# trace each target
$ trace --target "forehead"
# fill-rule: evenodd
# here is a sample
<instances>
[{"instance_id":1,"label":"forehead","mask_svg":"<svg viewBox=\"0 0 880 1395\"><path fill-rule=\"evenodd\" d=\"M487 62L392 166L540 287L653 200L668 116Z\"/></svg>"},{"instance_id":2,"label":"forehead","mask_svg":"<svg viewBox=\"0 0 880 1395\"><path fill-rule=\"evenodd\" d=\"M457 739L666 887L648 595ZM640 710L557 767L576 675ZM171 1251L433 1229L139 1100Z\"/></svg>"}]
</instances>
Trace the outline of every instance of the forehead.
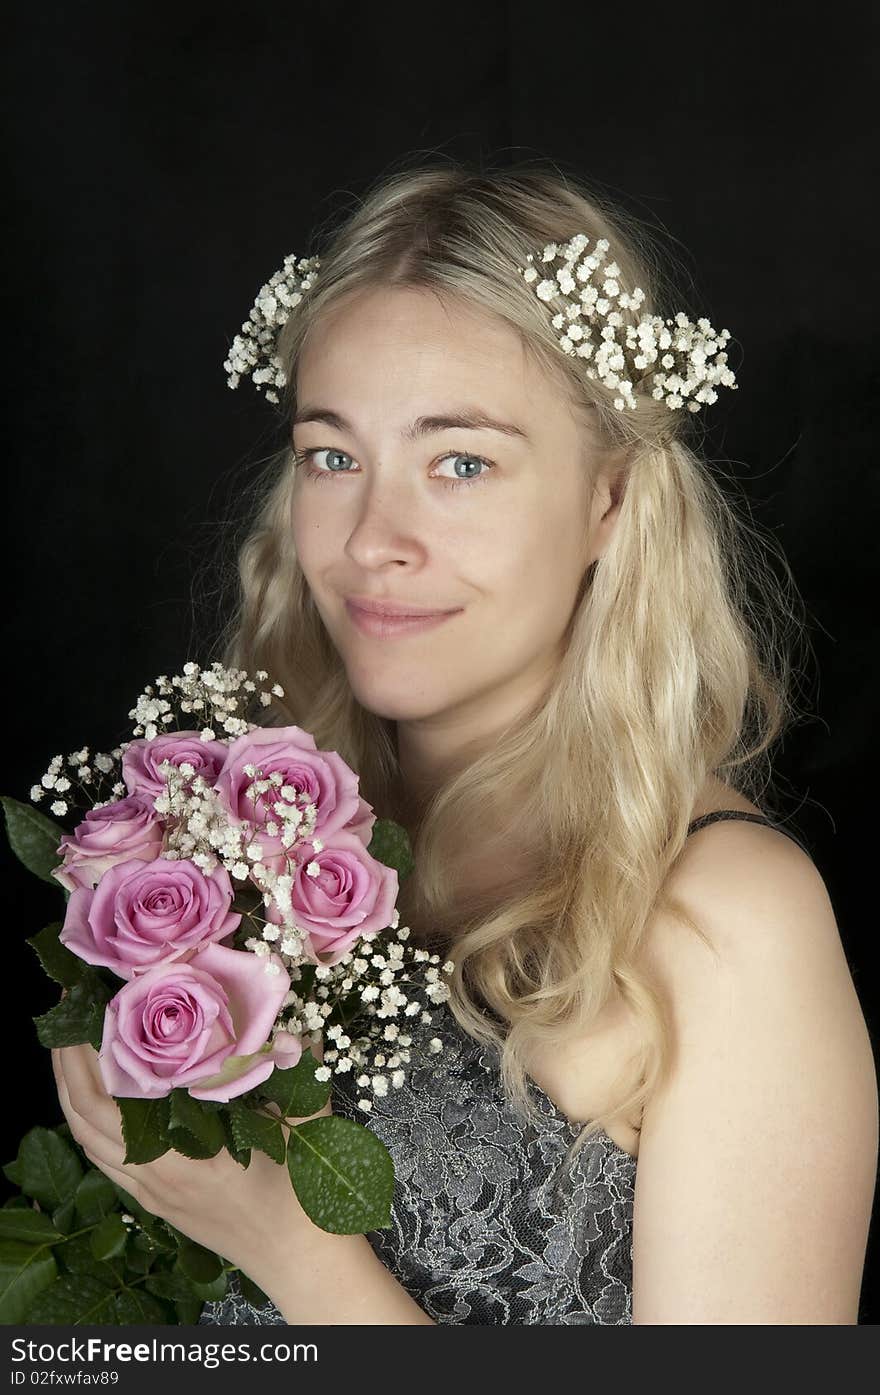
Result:
<instances>
[{"instance_id":1,"label":"forehead","mask_svg":"<svg viewBox=\"0 0 880 1395\"><path fill-rule=\"evenodd\" d=\"M441 296L423 289L395 287L359 292L325 310L310 327L300 353L297 369L298 398L311 397L317 389L362 390L375 395L405 397L454 393L463 400L479 391L481 407L505 409L515 418L525 412L542 412L562 402L564 394L527 352L517 331L497 316L450 294Z\"/></svg>"}]
</instances>

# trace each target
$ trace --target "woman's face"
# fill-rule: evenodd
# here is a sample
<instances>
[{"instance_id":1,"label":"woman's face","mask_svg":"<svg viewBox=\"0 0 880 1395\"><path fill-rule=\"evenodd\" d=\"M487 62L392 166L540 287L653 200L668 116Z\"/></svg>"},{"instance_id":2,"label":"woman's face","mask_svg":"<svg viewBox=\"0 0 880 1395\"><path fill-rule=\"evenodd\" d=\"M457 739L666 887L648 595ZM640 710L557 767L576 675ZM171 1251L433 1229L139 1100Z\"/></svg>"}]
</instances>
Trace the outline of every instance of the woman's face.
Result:
<instances>
[{"instance_id":1,"label":"woman's face","mask_svg":"<svg viewBox=\"0 0 880 1395\"><path fill-rule=\"evenodd\" d=\"M293 495L293 539L313 600L345 665L354 696L369 711L400 722L478 732L493 716L511 720L527 698L541 692L552 674L585 570L599 552L611 522L607 491L591 497L587 429L575 422L562 390L526 358L514 330L460 302L405 288L364 293L324 315L311 332L299 363L293 443L300 460ZM362 632L345 605L350 596L456 612L438 626L384 637ZM442 425L418 420L467 414L493 418L498 427Z\"/></svg>"}]
</instances>

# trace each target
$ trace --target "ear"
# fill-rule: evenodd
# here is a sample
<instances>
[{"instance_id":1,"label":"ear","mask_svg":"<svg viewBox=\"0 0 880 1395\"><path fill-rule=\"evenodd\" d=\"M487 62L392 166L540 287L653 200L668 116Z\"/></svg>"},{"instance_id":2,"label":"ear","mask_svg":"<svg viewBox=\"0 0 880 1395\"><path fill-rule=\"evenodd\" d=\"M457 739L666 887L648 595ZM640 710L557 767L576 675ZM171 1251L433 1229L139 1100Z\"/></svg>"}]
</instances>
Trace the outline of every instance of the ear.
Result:
<instances>
[{"instance_id":1,"label":"ear","mask_svg":"<svg viewBox=\"0 0 880 1395\"><path fill-rule=\"evenodd\" d=\"M624 447L608 454L602 464L595 480L591 514L588 559L589 566L602 555L609 544L615 528L625 493L629 470L628 453Z\"/></svg>"}]
</instances>

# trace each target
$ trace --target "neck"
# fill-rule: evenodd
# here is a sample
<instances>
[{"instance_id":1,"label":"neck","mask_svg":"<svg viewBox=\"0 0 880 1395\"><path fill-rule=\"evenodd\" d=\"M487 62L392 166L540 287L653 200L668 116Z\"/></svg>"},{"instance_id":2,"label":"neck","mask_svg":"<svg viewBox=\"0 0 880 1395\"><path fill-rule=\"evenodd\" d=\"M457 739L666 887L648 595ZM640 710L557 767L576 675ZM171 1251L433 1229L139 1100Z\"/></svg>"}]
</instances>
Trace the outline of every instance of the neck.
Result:
<instances>
[{"instance_id":1,"label":"neck","mask_svg":"<svg viewBox=\"0 0 880 1395\"><path fill-rule=\"evenodd\" d=\"M526 670L504 689L483 692L470 699L467 705L425 718L396 722L396 734L402 804L416 816L420 816L437 790L496 744L506 731L537 711L546 698L552 671L552 669Z\"/></svg>"}]
</instances>

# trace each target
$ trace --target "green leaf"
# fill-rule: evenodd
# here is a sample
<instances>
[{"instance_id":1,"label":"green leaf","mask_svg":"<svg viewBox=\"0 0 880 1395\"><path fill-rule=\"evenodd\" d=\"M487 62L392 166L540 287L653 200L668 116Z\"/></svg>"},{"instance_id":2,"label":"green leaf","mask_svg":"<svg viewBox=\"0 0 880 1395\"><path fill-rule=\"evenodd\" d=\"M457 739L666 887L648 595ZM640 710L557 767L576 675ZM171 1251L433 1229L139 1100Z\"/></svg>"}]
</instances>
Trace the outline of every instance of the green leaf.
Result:
<instances>
[{"instance_id":1,"label":"green leaf","mask_svg":"<svg viewBox=\"0 0 880 1395\"><path fill-rule=\"evenodd\" d=\"M149 1294L139 1285L137 1288L128 1288L116 1296L115 1307L117 1323L124 1326L157 1324L168 1325L172 1321L165 1306Z\"/></svg>"},{"instance_id":2,"label":"green leaf","mask_svg":"<svg viewBox=\"0 0 880 1395\"><path fill-rule=\"evenodd\" d=\"M228 1276L224 1269L215 1280L207 1283L193 1283L194 1292L203 1302L218 1301L225 1296L228 1285Z\"/></svg>"},{"instance_id":3,"label":"green leaf","mask_svg":"<svg viewBox=\"0 0 880 1395\"><path fill-rule=\"evenodd\" d=\"M21 1180L17 1183L26 1194L36 1199L44 1210L52 1211L73 1194L83 1174L83 1169L75 1150L53 1130L36 1125L20 1141L17 1172Z\"/></svg>"},{"instance_id":4,"label":"green leaf","mask_svg":"<svg viewBox=\"0 0 880 1395\"><path fill-rule=\"evenodd\" d=\"M98 1260L102 1261L121 1255L125 1249L128 1231L119 1214L112 1214L104 1217L91 1232L90 1239L92 1255Z\"/></svg>"},{"instance_id":5,"label":"green leaf","mask_svg":"<svg viewBox=\"0 0 880 1395\"><path fill-rule=\"evenodd\" d=\"M20 802L8 796L1 796L0 800L3 806L8 840L13 851L19 859L33 874L59 888L61 884L51 875L52 869L60 865L61 860L56 851L65 830L34 807Z\"/></svg>"},{"instance_id":6,"label":"green leaf","mask_svg":"<svg viewBox=\"0 0 880 1395\"><path fill-rule=\"evenodd\" d=\"M237 1148L241 1149L255 1147L264 1152L279 1164L285 1162L286 1150L284 1134L279 1120L258 1113L239 1100L233 1099L228 1106L232 1131Z\"/></svg>"},{"instance_id":7,"label":"green leaf","mask_svg":"<svg viewBox=\"0 0 880 1395\"><path fill-rule=\"evenodd\" d=\"M201 1160L215 1156L220 1149L207 1146L187 1129L178 1127L169 1129L168 1137L171 1147L184 1156L194 1159Z\"/></svg>"},{"instance_id":8,"label":"green leaf","mask_svg":"<svg viewBox=\"0 0 880 1395\"><path fill-rule=\"evenodd\" d=\"M102 1045L105 1008L112 994L97 974L85 969L84 973L68 990L64 998L44 1014L33 1018L40 1044L49 1048L89 1043L100 1051Z\"/></svg>"},{"instance_id":9,"label":"green leaf","mask_svg":"<svg viewBox=\"0 0 880 1395\"><path fill-rule=\"evenodd\" d=\"M209 1150L204 1156L213 1156L223 1148L225 1143L225 1134L222 1122L217 1112L206 1109L183 1088L177 1088L170 1093L170 1129L182 1128L186 1130Z\"/></svg>"},{"instance_id":10,"label":"green leaf","mask_svg":"<svg viewBox=\"0 0 880 1395\"><path fill-rule=\"evenodd\" d=\"M196 1297L192 1282L184 1273L177 1270L152 1273L145 1281L145 1288L151 1293L163 1299L176 1302L186 1302Z\"/></svg>"},{"instance_id":11,"label":"green leaf","mask_svg":"<svg viewBox=\"0 0 880 1395\"><path fill-rule=\"evenodd\" d=\"M179 1268L192 1283L213 1283L223 1270L222 1257L189 1239L185 1239L180 1247L175 1268Z\"/></svg>"},{"instance_id":12,"label":"green leaf","mask_svg":"<svg viewBox=\"0 0 880 1395\"><path fill-rule=\"evenodd\" d=\"M137 1223L159 1249L166 1252L176 1250L177 1243L172 1234L172 1228L160 1218L142 1208L127 1191L114 1182L113 1187L122 1204L123 1210L127 1213L133 1215Z\"/></svg>"},{"instance_id":13,"label":"green leaf","mask_svg":"<svg viewBox=\"0 0 880 1395\"><path fill-rule=\"evenodd\" d=\"M18 1159L16 1159L7 1164L3 1165L3 1174L14 1186L21 1187L23 1174L21 1165Z\"/></svg>"},{"instance_id":14,"label":"green leaf","mask_svg":"<svg viewBox=\"0 0 880 1395\"><path fill-rule=\"evenodd\" d=\"M76 1223L75 1218L75 1203L74 1198L68 1198L52 1211L52 1221L55 1227L66 1235L73 1229Z\"/></svg>"},{"instance_id":15,"label":"green leaf","mask_svg":"<svg viewBox=\"0 0 880 1395\"><path fill-rule=\"evenodd\" d=\"M53 1283L58 1273L57 1265L52 1251L43 1245L35 1245L11 1239L0 1239L0 1325L14 1325L24 1323L30 1305L40 1293Z\"/></svg>"},{"instance_id":16,"label":"green leaf","mask_svg":"<svg viewBox=\"0 0 880 1395\"><path fill-rule=\"evenodd\" d=\"M375 1134L359 1123L339 1116L329 1115L292 1127L289 1134L287 1162L296 1195L310 1219L323 1230L338 1234L363 1233L389 1225L394 1179L393 1164L389 1152Z\"/></svg>"},{"instance_id":17,"label":"green leaf","mask_svg":"<svg viewBox=\"0 0 880 1395\"><path fill-rule=\"evenodd\" d=\"M41 1292L28 1309L27 1320L28 1324L69 1325L120 1325L116 1307L117 1290L86 1274L76 1274L59 1277Z\"/></svg>"},{"instance_id":18,"label":"green leaf","mask_svg":"<svg viewBox=\"0 0 880 1395\"><path fill-rule=\"evenodd\" d=\"M161 1218L153 1216L148 1213L131 1212L144 1232L160 1252L171 1253L177 1249L177 1242L171 1233L171 1228Z\"/></svg>"},{"instance_id":19,"label":"green leaf","mask_svg":"<svg viewBox=\"0 0 880 1395\"><path fill-rule=\"evenodd\" d=\"M32 1204L28 1198L22 1195L14 1195L6 1200L3 1204L3 1209L30 1209Z\"/></svg>"},{"instance_id":20,"label":"green leaf","mask_svg":"<svg viewBox=\"0 0 880 1395\"><path fill-rule=\"evenodd\" d=\"M231 1157L245 1169L249 1166L251 1158L251 1148L239 1148L235 1140L229 1115L225 1109L221 1117L226 1137L226 1147Z\"/></svg>"},{"instance_id":21,"label":"green leaf","mask_svg":"<svg viewBox=\"0 0 880 1395\"><path fill-rule=\"evenodd\" d=\"M16 1240L32 1243L44 1242L50 1244L62 1238L62 1232L56 1228L49 1216L32 1208L26 1210L14 1209L0 1211L0 1238Z\"/></svg>"},{"instance_id":22,"label":"green leaf","mask_svg":"<svg viewBox=\"0 0 880 1395\"><path fill-rule=\"evenodd\" d=\"M124 1259L117 1257L110 1257L105 1260L99 1260L94 1256L91 1246L92 1231L90 1229L74 1235L55 1246L60 1269L69 1274L86 1275L110 1287L116 1287L123 1282L125 1271Z\"/></svg>"},{"instance_id":23,"label":"green leaf","mask_svg":"<svg viewBox=\"0 0 880 1395\"><path fill-rule=\"evenodd\" d=\"M148 1273L161 1253L155 1246L148 1235L140 1231L128 1233L124 1254L124 1262L127 1268L144 1275Z\"/></svg>"},{"instance_id":24,"label":"green leaf","mask_svg":"<svg viewBox=\"0 0 880 1395\"><path fill-rule=\"evenodd\" d=\"M171 1145L168 1135L170 1108L168 1097L145 1099L130 1097L114 1097L121 1111L123 1136L126 1146L124 1162L138 1164L150 1162L166 1153Z\"/></svg>"},{"instance_id":25,"label":"green leaf","mask_svg":"<svg viewBox=\"0 0 880 1395\"><path fill-rule=\"evenodd\" d=\"M272 1302L260 1287L249 1278L243 1271L239 1271L239 1285L241 1293L245 1300L255 1307L262 1307Z\"/></svg>"},{"instance_id":26,"label":"green leaf","mask_svg":"<svg viewBox=\"0 0 880 1395\"><path fill-rule=\"evenodd\" d=\"M203 1306L203 1300L197 1296L188 1299L175 1301L174 1306L178 1324L185 1326L193 1326L198 1325Z\"/></svg>"},{"instance_id":27,"label":"green leaf","mask_svg":"<svg viewBox=\"0 0 880 1395\"><path fill-rule=\"evenodd\" d=\"M48 925L25 941L34 949L47 975L63 987L71 988L83 975L86 969L86 963L60 941L59 934L64 922L58 921Z\"/></svg>"},{"instance_id":28,"label":"green leaf","mask_svg":"<svg viewBox=\"0 0 880 1395\"><path fill-rule=\"evenodd\" d=\"M167 1221L162 1221L161 1224L165 1230L173 1244L174 1251L179 1251L180 1247L189 1240L189 1237L179 1230L171 1223Z\"/></svg>"},{"instance_id":29,"label":"green leaf","mask_svg":"<svg viewBox=\"0 0 880 1395\"><path fill-rule=\"evenodd\" d=\"M98 1169L90 1168L83 1177L77 1187L74 1198L77 1217L80 1223L84 1225L94 1224L118 1208L118 1199L115 1187L109 1178Z\"/></svg>"},{"instance_id":30,"label":"green leaf","mask_svg":"<svg viewBox=\"0 0 880 1395\"><path fill-rule=\"evenodd\" d=\"M304 1118L315 1114L326 1104L330 1089L329 1083L315 1080L315 1072L320 1064L307 1048L295 1066L283 1069L275 1068L270 1076L258 1088L259 1097L271 1100L278 1105L284 1118Z\"/></svg>"},{"instance_id":31,"label":"green leaf","mask_svg":"<svg viewBox=\"0 0 880 1395\"><path fill-rule=\"evenodd\" d=\"M377 819L373 826L371 839L367 850L372 857L398 872L399 881L403 881L411 872L415 865L407 832L402 826L390 819Z\"/></svg>"}]
</instances>

